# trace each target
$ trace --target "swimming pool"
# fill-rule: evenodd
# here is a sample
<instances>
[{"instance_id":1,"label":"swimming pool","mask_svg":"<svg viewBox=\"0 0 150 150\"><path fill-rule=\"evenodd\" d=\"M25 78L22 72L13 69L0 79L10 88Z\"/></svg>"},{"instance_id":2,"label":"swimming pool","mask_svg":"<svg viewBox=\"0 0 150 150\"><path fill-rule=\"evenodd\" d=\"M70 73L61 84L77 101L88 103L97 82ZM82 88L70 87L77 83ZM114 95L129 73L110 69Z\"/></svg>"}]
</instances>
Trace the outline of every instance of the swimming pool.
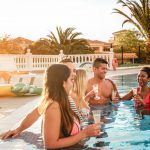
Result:
<instances>
[{"instance_id":1,"label":"swimming pool","mask_svg":"<svg viewBox=\"0 0 150 150\"><path fill-rule=\"evenodd\" d=\"M118 110L112 113L108 116L111 120L111 122L107 123L103 126L104 134L101 135L101 138L97 138L93 137L88 140L85 144L85 149L88 150L96 150L94 149L108 150L112 149L113 150L149 150L150 148L150 116L144 116L144 119L140 120L135 120L135 110L133 106L133 102L131 101L126 101L124 102L120 102L117 106ZM36 123L22 134L16 138L14 139L10 139L3 141L0 140L0 149L11 150L11 149L18 150L43 150L43 145L42 138L40 132L41 120L39 119ZM136 79L136 75L125 75L123 76L115 76L111 78L117 85L118 91L123 95L127 92L133 87L137 87ZM79 149L73 149L76 150L81 150L81 148L77 148Z\"/></svg>"},{"instance_id":2,"label":"swimming pool","mask_svg":"<svg viewBox=\"0 0 150 150\"><path fill-rule=\"evenodd\" d=\"M150 148L150 116L146 115L143 116L145 117L141 120L135 119L135 114L136 116L135 110L133 106L133 101L121 101L117 106L118 110L113 112L108 116L111 120L111 122L110 123L106 123L103 128L105 132L104 133L101 137L102 138L89 138L91 139L85 143L88 147L87 149L93 148L98 149L103 149L107 150L111 149L118 150L149 150ZM119 92L123 95L127 92L133 87L136 87L137 85L136 79L136 75L125 75L123 76L118 76L112 77L112 79L116 84Z\"/></svg>"}]
</instances>

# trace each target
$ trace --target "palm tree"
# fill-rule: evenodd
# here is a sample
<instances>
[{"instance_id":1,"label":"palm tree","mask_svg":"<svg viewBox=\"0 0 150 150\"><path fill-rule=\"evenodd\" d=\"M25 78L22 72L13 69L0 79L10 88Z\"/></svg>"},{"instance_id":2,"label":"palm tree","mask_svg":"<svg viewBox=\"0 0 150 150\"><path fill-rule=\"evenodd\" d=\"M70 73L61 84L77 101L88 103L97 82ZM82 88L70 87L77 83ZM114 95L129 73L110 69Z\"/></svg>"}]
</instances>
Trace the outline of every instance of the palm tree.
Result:
<instances>
[{"instance_id":1,"label":"palm tree","mask_svg":"<svg viewBox=\"0 0 150 150\"><path fill-rule=\"evenodd\" d=\"M37 41L33 43L31 44L33 45L31 45L27 48L31 49L32 53L35 54L57 54L60 52L53 51L55 50L51 48L51 41L49 39L45 38L42 38Z\"/></svg>"},{"instance_id":2,"label":"palm tree","mask_svg":"<svg viewBox=\"0 0 150 150\"><path fill-rule=\"evenodd\" d=\"M71 54L80 53L89 53L93 52L88 43L87 40L86 40L82 38L78 38L78 37L83 34L80 32L74 32L75 28L67 28L63 31L61 27L56 27L57 33L57 35L56 35L52 32L49 33L51 34L46 36L49 37L44 39L44 40L51 43L51 49L55 49L58 53L61 50L63 50L65 54L68 54L73 53Z\"/></svg>"},{"instance_id":3,"label":"palm tree","mask_svg":"<svg viewBox=\"0 0 150 150\"><path fill-rule=\"evenodd\" d=\"M130 14L130 16L126 14L126 13L121 10L115 8L114 11L114 13L117 13L125 17L126 19L123 21L122 26L126 23L128 22L129 23L133 24L141 33L145 39L147 43L147 53L149 57L150 55L150 0L138 0L138 2L134 0L118 0L118 3L122 4L123 7L125 7L129 10ZM150 62L150 57L148 59Z\"/></svg>"}]
</instances>

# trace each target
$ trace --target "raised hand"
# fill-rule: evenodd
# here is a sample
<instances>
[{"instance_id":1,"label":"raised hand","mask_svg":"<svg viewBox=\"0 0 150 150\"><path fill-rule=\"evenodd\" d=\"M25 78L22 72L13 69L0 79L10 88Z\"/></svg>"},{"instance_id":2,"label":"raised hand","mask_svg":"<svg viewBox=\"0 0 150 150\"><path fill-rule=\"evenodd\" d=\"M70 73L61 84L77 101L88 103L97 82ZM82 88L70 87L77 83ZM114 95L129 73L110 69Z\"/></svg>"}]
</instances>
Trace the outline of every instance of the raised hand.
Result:
<instances>
[{"instance_id":1,"label":"raised hand","mask_svg":"<svg viewBox=\"0 0 150 150\"><path fill-rule=\"evenodd\" d=\"M135 95L133 99L134 99L135 103L135 107L139 108L145 105L145 104L141 96L139 95Z\"/></svg>"}]
</instances>

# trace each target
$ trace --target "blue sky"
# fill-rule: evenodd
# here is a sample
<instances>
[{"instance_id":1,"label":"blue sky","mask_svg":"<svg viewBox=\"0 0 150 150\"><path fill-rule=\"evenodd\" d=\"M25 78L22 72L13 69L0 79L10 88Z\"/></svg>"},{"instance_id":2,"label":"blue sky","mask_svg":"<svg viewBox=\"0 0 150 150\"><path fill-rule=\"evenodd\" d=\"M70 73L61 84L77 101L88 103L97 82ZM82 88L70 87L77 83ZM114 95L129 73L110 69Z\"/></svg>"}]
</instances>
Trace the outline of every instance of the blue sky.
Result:
<instances>
[{"instance_id":1,"label":"blue sky","mask_svg":"<svg viewBox=\"0 0 150 150\"><path fill-rule=\"evenodd\" d=\"M88 39L95 40L108 41L111 36L112 38L112 33L122 29L134 28L130 25L126 25L122 28L123 17L117 14L113 14L113 8L120 8L120 5L117 4L117 0L0 0L0 37L5 33L9 34L13 37L17 37L19 36L27 38L33 40L37 40L42 37L46 37L49 33L49 31L55 32L56 26L60 26L64 29L68 27L75 27L77 32L83 32L83 37Z\"/></svg>"}]
</instances>

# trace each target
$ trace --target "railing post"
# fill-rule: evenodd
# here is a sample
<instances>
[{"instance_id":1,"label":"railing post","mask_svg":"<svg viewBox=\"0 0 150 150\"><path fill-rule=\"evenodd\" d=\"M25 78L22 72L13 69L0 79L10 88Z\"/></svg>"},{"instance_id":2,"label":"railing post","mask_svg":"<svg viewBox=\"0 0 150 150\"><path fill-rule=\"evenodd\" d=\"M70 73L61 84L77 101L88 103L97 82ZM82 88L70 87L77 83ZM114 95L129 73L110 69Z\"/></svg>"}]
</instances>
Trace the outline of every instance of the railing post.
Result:
<instances>
[{"instance_id":1,"label":"railing post","mask_svg":"<svg viewBox=\"0 0 150 150\"><path fill-rule=\"evenodd\" d=\"M33 69L33 65L32 52L31 54L30 49L27 49L26 58L27 58L26 61L26 68L28 71L32 71Z\"/></svg>"},{"instance_id":2,"label":"railing post","mask_svg":"<svg viewBox=\"0 0 150 150\"><path fill-rule=\"evenodd\" d=\"M114 55L113 48L110 48L109 57L109 63L108 61L109 65L109 69L112 70L113 69L112 66L112 62L114 58Z\"/></svg>"},{"instance_id":3,"label":"railing post","mask_svg":"<svg viewBox=\"0 0 150 150\"><path fill-rule=\"evenodd\" d=\"M64 56L63 51L64 50L60 50L59 57L59 63L63 58Z\"/></svg>"}]
</instances>

